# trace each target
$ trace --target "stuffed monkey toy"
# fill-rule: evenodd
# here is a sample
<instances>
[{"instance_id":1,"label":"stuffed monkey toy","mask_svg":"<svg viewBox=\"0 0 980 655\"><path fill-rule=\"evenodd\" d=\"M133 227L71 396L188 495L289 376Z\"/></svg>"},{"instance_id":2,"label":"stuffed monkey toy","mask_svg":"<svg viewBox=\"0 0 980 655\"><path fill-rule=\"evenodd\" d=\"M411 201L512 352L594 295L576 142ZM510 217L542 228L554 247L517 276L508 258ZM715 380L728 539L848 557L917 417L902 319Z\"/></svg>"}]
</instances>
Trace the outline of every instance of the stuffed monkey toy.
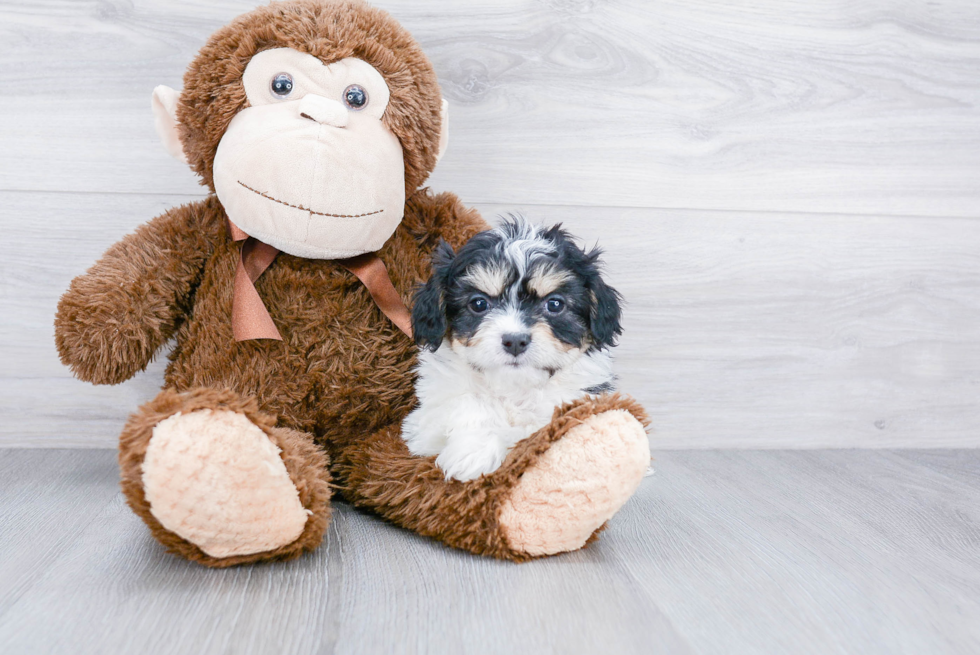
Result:
<instances>
[{"instance_id":1,"label":"stuffed monkey toy","mask_svg":"<svg viewBox=\"0 0 980 655\"><path fill-rule=\"evenodd\" d=\"M205 199L164 212L110 248L88 272L74 279L58 306L55 324L59 356L78 378L97 384L118 384L144 369L162 345L174 339L163 391L129 418L119 440L121 484L128 503L171 552L212 567L290 558L318 547L328 524L332 492L405 528L473 553L517 561L578 549L589 542L635 491L650 460L644 412L634 401L613 395L594 396L556 409L552 422L514 448L498 471L468 482L448 481L431 458L412 457L399 434L401 421L413 406L412 372L416 350L405 324L405 300L430 271L429 255L442 238L456 248L488 225L450 193L435 194L421 187L446 145L447 116L433 68L413 38L390 16L359 1L295 0L270 4L242 16L215 33L188 68L181 93L159 86L152 97L157 128L170 152L186 161L212 193Z\"/></svg>"}]
</instances>

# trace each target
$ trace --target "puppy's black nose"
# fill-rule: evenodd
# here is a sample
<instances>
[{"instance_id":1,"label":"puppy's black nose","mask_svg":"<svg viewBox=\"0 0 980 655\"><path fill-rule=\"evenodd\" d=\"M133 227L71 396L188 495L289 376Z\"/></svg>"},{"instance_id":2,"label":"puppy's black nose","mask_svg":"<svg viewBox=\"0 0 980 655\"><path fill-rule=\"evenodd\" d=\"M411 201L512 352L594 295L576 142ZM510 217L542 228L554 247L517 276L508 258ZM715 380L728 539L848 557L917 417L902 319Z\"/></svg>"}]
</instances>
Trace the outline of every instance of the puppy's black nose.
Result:
<instances>
[{"instance_id":1,"label":"puppy's black nose","mask_svg":"<svg viewBox=\"0 0 980 655\"><path fill-rule=\"evenodd\" d=\"M505 350L514 356L518 356L527 349L531 341L531 335L528 333L512 333L502 335L502 344Z\"/></svg>"}]
</instances>

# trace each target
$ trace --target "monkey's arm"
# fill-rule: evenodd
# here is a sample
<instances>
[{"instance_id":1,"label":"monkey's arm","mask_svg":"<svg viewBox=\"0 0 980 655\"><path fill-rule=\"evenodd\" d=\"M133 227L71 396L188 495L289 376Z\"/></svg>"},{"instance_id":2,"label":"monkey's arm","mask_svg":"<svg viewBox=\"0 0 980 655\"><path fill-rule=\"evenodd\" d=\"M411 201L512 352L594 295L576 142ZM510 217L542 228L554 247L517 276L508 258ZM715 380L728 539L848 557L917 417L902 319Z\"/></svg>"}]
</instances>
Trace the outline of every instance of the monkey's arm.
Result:
<instances>
[{"instance_id":1,"label":"monkey's arm","mask_svg":"<svg viewBox=\"0 0 980 655\"><path fill-rule=\"evenodd\" d=\"M62 362L71 368L78 378L97 384L115 384L125 381L147 366L155 353L176 331L189 309L191 299L221 226L210 199L172 209L152 220L108 249L101 259L84 274L75 278L59 302L55 319L55 341Z\"/></svg>"},{"instance_id":2,"label":"monkey's arm","mask_svg":"<svg viewBox=\"0 0 980 655\"><path fill-rule=\"evenodd\" d=\"M406 226L423 244L423 249L427 252L432 250L441 238L446 240L455 250L476 234L491 227L476 210L465 206L454 193L447 192L433 194L423 187L407 200L404 222Z\"/></svg>"}]
</instances>

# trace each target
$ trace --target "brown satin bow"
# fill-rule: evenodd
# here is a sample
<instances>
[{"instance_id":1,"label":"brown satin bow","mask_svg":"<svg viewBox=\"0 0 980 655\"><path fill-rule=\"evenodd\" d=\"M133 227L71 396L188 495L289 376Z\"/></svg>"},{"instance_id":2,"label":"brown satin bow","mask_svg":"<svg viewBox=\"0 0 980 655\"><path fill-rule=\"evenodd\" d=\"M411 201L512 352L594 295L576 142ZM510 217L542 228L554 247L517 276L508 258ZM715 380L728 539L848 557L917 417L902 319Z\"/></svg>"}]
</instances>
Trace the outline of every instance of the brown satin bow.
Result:
<instances>
[{"instance_id":1,"label":"brown satin bow","mask_svg":"<svg viewBox=\"0 0 980 655\"><path fill-rule=\"evenodd\" d=\"M283 340L253 284L277 257L279 250L248 235L229 220L231 235L234 241L244 241L235 276L232 318L233 333L236 341L256 339ZM403 332L411 338L412 334L410 313L391 282L385 265L375 253L366 253L355 257L336 261L358 278L367 289L380 310Z\"/></svg>"}]
</instances>

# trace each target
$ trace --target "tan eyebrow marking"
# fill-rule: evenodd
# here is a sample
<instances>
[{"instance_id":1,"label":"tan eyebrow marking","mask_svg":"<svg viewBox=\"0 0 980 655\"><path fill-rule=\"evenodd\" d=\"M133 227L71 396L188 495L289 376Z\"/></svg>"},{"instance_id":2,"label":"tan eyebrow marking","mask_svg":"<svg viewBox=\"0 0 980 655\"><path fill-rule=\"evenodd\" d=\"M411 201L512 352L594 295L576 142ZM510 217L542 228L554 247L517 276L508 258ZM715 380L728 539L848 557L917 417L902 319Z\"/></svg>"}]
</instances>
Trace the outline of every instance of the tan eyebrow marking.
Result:
<instances>
[{"instance_id":1,"label":"tan eyebrow marking","mask_svg":"<svg viewBox=\"0 0 980 655\"><path fill-rule=\"evenodd\" d=\"M507 270L497 265L492 264L488 265L478 265L469 270L466 275L462 278L464 282L468 283L492 297L497 297L502 294L507 285L509 275Z\"/></svg>"},{"instance_id":2,"label":"tan eyebrow marking","mask_svg":"<svg viewBox=\"0 0 980 655\"><path fill-rule=\"evenodd\" d=\"M542 266L534 271L528 280L527 284L528 288L536 294L540 299L553 292L564 283L572 279L572 275L568 271L558 270L553 266Z\"/></svg>"}]
</instances>

